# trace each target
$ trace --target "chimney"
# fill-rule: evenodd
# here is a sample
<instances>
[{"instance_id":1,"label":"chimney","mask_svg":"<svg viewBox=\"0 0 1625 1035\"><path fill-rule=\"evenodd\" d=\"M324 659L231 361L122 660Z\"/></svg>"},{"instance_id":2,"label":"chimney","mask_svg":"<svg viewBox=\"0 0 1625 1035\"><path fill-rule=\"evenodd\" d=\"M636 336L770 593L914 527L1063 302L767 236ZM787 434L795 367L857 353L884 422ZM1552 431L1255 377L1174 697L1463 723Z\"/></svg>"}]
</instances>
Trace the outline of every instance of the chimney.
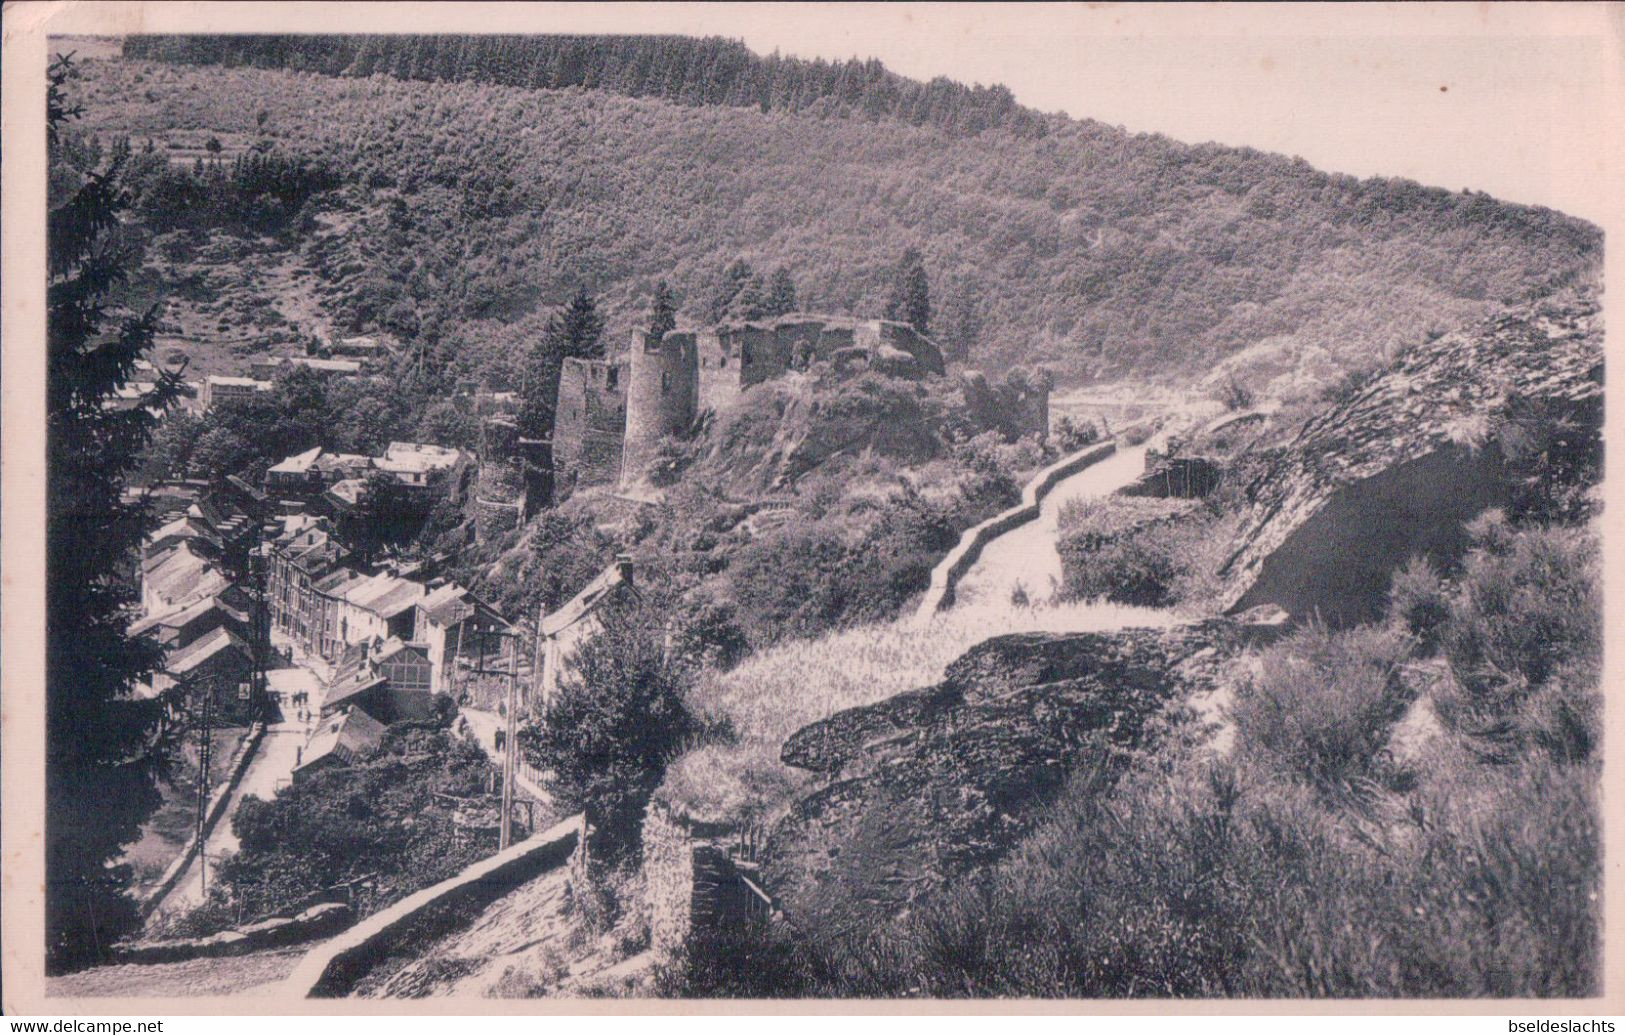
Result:
<instances>
[{"instance_id":1,"label":"chimney","mask_svg":"<svg viewBox=\"0 0 1625 1035\"><path fill-rule=\"evenodd\" d=\"M622 581L629 585L633 583L633 560L630 554L622 553L616 555L615 565Z\"/></svg>"}]
</instances>

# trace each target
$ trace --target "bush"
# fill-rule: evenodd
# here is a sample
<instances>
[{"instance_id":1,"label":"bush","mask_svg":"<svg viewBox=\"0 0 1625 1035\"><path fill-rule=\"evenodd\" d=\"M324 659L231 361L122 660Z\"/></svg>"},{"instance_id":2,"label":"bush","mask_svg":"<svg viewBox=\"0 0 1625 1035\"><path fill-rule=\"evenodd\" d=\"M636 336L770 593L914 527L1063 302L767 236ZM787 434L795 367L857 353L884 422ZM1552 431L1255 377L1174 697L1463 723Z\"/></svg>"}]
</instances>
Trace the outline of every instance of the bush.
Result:
<instances>
[{"instance_id":1,"label":"bush","mask_svg":"<svg viewBox=\"0 0 1625 1035\"><path fill-rule=\"evenodd\" d=\"M1229 711L1236 730L1236 747L1245 756L1291 778L1307 781L1321 791L1344 794L1366 788L1379 776L1378 753L1386 743L1390 727L1402 714L1412 697L1398 673L1409 644L1395 632L1362 627L1337 633L1315 624L1261 654L1256 676L1241 686Z\"/></svg>"},{"instance_id":2,"label":"bush","mask_svg":"<svg viewBox=\"0 0 1625 1035\"><path fill-rule=\"evenodd\" d=\"M637 857L643 814L668 765L696 726L684 703L688 679L664 652L662 617L652 609L621 604L601 611L601 631L585 641L567 662L565 674L541 721L521 730L521 742L530 763L549 773L548 788L562 813L584 812L596 832L593 851L609 863Z\"/></svg>"},{"instance_id":3,"label":"bush","mask_svg":"<svg viewBox=\"0 0 1625 1035\"><path fill-rule=\"evenodd\" d=\"M1425 557L1410 558L1405 566L1394 574L1390 585L1388 614L1396 626L1415 636L1424 652L1431 653L1438 648L1443 626L1450 613L1448 593L1439 573Z\"/></svg>"},{"instance_id":4,"label":"bush","mask_svg":"<svg viewBox=\"0 0 1625 1035\"><path fill-rule=\"evenodd\" d=\"M1070 599L1103 599L1133 606L1158 608L1171 606L1175 601L1174 588L1184 569L1166 529L1144 529L1107 541L1087 554L1087 560L1067 565L1063 593Z\"/></svg>"},{"instance_id":5,"label":"bush","mask_svg":"<svg viewBox=\"0 0 1625 1035\"><path fill-rule=\"evenodd\" d=\"M1564 528L1516 529L1494 513L1470 528L1477 545L1469 553L1440 638L1455 681L1435 694L1440 716L1450 727L1471 737L1484 749L1503 754L1517 752L1532 741L1545 744L1561 757L1586 757L1601 733L1597 726L1602 640L1602 607L1599 545L1589 530Z\"/></svg>"}]
</instances>

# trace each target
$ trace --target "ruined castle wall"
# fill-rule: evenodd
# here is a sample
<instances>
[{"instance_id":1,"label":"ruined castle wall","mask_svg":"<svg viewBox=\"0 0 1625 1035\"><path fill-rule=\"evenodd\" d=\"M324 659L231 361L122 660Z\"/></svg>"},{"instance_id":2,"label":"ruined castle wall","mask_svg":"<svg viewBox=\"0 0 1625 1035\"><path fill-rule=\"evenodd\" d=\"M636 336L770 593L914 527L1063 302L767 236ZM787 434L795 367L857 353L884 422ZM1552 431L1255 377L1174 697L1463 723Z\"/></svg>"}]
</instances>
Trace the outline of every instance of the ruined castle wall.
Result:
<instances>
[{"instance_id":1,"label":"ruined castle wall","mask_svg":"<svg viewBox=\"0 0 1625 1035\"><path fill-rule=\"evenodd\" d=\"M696 343L698 354L698 408L718 413L732 406L741 392L739 359L733 335L725 328L713 328L696 334Z\"/></svg>"},{"instance_id":2,"label":"ruined castle wall","mask_svg":"<svg viewBox=\"0 0 1625 1035\"><path fill-rule=\"evenodd\" d=\"M788 348L783 345L772 325L748 324L736 330L741 366L741 383L743 387L749 387L782 376L789 368Z\"/></svg>"},{"instance_id":3,"label":"ruined castle wall","mask_svg":"<svg viewBox=\"0 0 1625 1035\"><path fill-rule=\"evenodd\" d=\"M691 332L672 331L659 341L642 332L635 333L630 354L624 458L622 465L622 483L641 478L658 453L661 438L686 433L694 421L698 390L698 377L695 335Z\"/></svg>"},{"instance_id":4,"label":"ruined castle wall","mask_svg":"<svg viewBox=\"0 0 1625 1035\"><path fill-rule=\"evenodd\" d=\"M627 366L625 362L568 358L563 362L554 432L553 458L556 483L563 489L617 483L620 477L627 412Z\"/></svg>"}]
</instances>

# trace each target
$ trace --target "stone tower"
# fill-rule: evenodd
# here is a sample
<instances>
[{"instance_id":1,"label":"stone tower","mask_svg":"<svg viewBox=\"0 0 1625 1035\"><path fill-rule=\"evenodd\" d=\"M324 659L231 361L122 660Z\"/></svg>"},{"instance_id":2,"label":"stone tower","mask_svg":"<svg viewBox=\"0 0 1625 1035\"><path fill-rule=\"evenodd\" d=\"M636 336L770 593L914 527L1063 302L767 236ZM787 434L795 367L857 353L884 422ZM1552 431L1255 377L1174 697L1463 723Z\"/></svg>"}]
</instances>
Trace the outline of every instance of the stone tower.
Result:
<instances>
[{"instance_id":1,"label":"stone tower","mask_svg":"<svg viewBox=\"0 0 1625 1035\"><path fill-rule=\"evenodd\" d=\"M623 456L622 441L627 413L626 364L618 361L569 357L563 360L554 430L553 459L556 492L560 498L575 488L599 485L615 485L619 482Z\"/></svg>"},{"instance_id":2,"label":"stone tower","mask_svg":"<svg viewBox=\"0 0 1625 1035\"><path fill-rule=\"evenodd\" d=\"M659 340L641 330L634 333L629 352L629 381L627 392L622 484L627 485L641 479L656 455L662 438L686 433L693 423L696 413L698 383L695 335L691 332L671 331Z\"/></svg>"}]
</instances>

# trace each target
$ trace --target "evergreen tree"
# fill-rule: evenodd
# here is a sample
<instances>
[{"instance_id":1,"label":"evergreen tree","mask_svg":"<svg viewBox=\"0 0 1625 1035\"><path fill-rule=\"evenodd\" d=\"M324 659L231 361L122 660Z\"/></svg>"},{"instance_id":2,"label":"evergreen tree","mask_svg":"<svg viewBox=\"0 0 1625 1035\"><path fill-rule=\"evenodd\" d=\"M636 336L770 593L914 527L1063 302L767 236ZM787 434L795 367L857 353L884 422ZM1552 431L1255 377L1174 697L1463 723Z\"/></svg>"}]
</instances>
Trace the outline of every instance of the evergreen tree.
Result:
<instances>
[{"instance_id":1,"label":"evergreen tree","mask_svg":"<svg viewBox=\"0 0 1625 1035\"><path fill-rule=\"evenodd\" d=\"M746 292L756 275L749 263L742 259L738 259L724 268L721 284L709 307L707 314L710 322L714 324L737 318L740 296Z\"/></svg>"},{"instance_id":2,"label":"evergreen tree","mask_svg":"<svg viewBox=\"0 0 1625 1035\"><path fill-rule=\"evenodd\" d=\"M120 152L104 171L84 170L76 190L48 213L47 549L46 914L48 963L56 970L96 958L139 923L135 905L126 895L132 869L114 862L160 802L156 781L166 773L170 743L165 700L136 697L134 690L160 666L160 649L125 633L139 599L127 569L149 525L145 505L123 498L127 478L137 467L159 419L145 406L116 410L103 406L134 374L134 365L153 345L157 307L138 315L119 312L116 292L127 276L128 257L119 243L120 213L129 203L118 178L128 154ZM60 161L58 130L80 110L66 105L63 89L71 67L61 58L48 71L48 143L53 161ZM146 403L155 410L167 408L179 394L179 378L166 373Z\"/></svg>"},{"instance_id":3,"label":"evergreen tree","mask_svg":"<svg viewBox=\"0 0 1625 1035\"><path fill-rule=\"evenodd\" d=\"M548 336L554 340L561 357L586 358L601 358L604 354L602 335L604 323L592 295L583 286L575 294L563 312L554 316L549 327Z\"/></svg>"},{"instance_id":4,"label":"evergreen tree","mask_svg":"<svg viewBox=\"0 0 1625 1035\"><path fill-rule=\"evenodd\" d=\"M664 337L666 333L676 328L676 304L675 297L667 281L663 279L657 283L652 300L648 329L648 333L658 340Z\"/></svg>"},{"instance_id":5,"label":"evergreen tree","mask_svg":"<svg viewBox=\"0 0 1625 1035\"><path fill-rule=\"evenodd\" d=\"M519 433L528 438L543 439L551 437L556 409L560 373L564 358L601 358L603 354L602 334L603 319L591 294L584 287L579 289L565 308L553 315L543 336L527 358L522 376L520 409L518 415Z\"/></svg>"},{"instance_id":6,"label":"evergreen tree","mask_svg":"<svg viewBox=\"0 0 1625 1035\"><path fill-rule=\"evenodd\" d=\"M921 254L917 248L911 247L905 251L894 272L894 277L887 307L887 318L907 323L921 334L929 334L931 311L928 280Z\"/></svg>"},{"instance_id":7,"label":"evergreen tree","mask_svg":"<svg viewBox=\"0 0 1625 1035\"><path fill-rule=\"evenodd\" d=\"M746 283L735 299L729 313L729 319L736 321L750 321L762 319L767 314L766 303L766 289L760 275L753 275Z\"/></svg>"},{"instance_id":8,"label":"evergreen tree","mask_svg":"<svg viewBox=\"0 0 1625 1035\"><path fill-rule=\"evenodd\" d=\"M787 268L780 266L772 273L765 308L766 314L770 316L780 316L796 311L798 305L796 287L792 276Z\"/></svg>"}]
</instances>

